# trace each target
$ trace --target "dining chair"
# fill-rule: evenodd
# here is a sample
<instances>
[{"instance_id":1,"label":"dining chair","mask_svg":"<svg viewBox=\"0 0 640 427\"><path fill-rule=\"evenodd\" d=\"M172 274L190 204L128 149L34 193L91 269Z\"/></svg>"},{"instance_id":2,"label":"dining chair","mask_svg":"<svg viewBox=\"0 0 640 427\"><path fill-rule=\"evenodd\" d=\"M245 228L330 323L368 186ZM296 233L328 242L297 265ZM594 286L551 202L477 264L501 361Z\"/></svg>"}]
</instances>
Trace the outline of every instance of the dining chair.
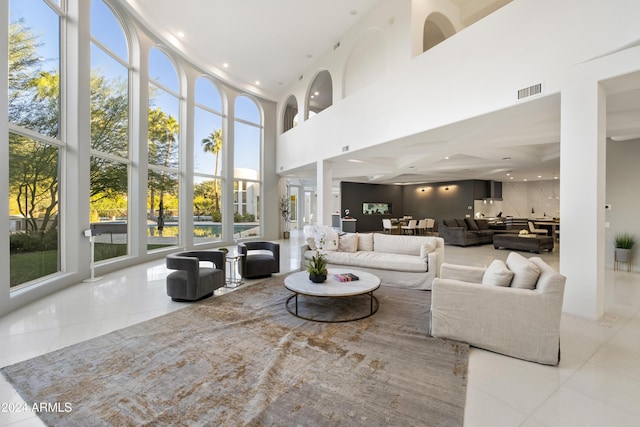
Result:
<instances>
[{"instance_id":1,"label":"dining chair","mask_svg":"<svg viewBox=\"0 0 640 427\"><path fill-rule=\"evenodd\" d=\"M407 234L415 234L417 224L417 220L413 219L410 219L407 225L403 225L402 228L403 232Z\"/></svg>"},{"instance_id":2,"label":"dining chair","mask_svg":"<svg viewBox=\"0 0 640 427\"><path fill-rule=\"evenodd\" d=\"M422 219L417 222L416 230L417 234L425 234L426 232L427 224L427 220L426 219Z\"/></svg>"},{"instance_id":3,"label":"dining chair","mask_svg":"<svg viewBox=\"0 0 640 427\"><path fill-rule=\"evenodd\" d=\"M392 224L391 219L382 219L383 227L384 232L386 233L393 234L393 231L398 229L398 226Z\"/></svg>"}]
</instances>

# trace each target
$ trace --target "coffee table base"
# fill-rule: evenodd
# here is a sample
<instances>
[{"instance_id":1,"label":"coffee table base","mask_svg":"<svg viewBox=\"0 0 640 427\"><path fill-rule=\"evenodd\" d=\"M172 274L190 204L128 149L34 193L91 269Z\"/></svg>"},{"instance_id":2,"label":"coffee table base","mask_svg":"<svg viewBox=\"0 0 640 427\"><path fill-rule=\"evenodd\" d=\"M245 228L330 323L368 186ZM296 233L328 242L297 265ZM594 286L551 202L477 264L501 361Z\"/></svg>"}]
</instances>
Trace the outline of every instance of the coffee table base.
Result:
<instances>
[{"instance_id":1,"label":"coffee table base","mask_svg":"<svg viewBox=\"0 0 640 427\"><path fill-rule=\"evenodd\" d=\"M306 320L327 323L337 323L354 321L363 319L371 316L377 312L379 308L379 300L373 295L373 291L365 293L351 296L310 296L305 294L297 293L297 292L290 296L285 303L285 306L288 312L297 317ZM304 316L299 314L298 309L298 295L303 295L307 298L351 298L366 295L370 295L370 309L369 313L362 316L344 319L321 319ZM294 310L290 306L290 300L295 299Z\"/></svg>"}]
</instances>

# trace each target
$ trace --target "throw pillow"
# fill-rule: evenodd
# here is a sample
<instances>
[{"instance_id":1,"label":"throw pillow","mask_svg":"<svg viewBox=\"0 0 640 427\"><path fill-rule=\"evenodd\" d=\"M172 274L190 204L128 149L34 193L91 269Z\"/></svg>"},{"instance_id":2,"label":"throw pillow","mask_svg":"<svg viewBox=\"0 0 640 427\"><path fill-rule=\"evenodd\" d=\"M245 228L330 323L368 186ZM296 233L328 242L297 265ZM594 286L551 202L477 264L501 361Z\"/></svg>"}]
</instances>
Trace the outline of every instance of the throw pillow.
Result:
<instances>
[{"instance_id":1,"label":"throw pillow","mask_svg":"<svg viewBox=\"0 0 640 427\"><path fill-rule=\"evenodd\" d=\"M495 259L489 266L485 271L483 276L482 283L484 285L490 285L497 286L508 287L511 283L514 273L508 269L505 263L501 260Z\"/></svg>"},{"instance_id":2,"label":"throw pillow","mask_svg":"<svg viewBox=\"0 0 640 427\"><path fill-rule=\"evenodd\" d=\"M344 234L339 237L338 252L356 252L358 242L358 238L357 234L353 233L347 233L349 234Z\"/></svg>"},{"instance_id":3,"label":"throw pillow","mask_svg":"<svg viewBox=\"0 0 640 427\"><path fill-rule=\"evenodd\" d=\"M454 219L444 219L443 221L444 225L445 225L449 227L456 227L458 226L456 220Z\"/></svg>"},{"instance_id":4,"label":"throw pillow","mask_svg":"<svg viewBox=\"0 0 640 427\"><path fill-rule=\"evenodd\" d=\"M373 251L373 234L371 233L358 233L358 237L357 248L358 251Z\"/></svg>"},{"instance_id":5,"label":"throw pillow","mask_svg":"<svg viewBox=\"0 0 640 427\"><path fill-rule=\"evenodd\" d=\"M475 221L477 226L479 230L486 230L490 229L489 222L488 220L484 219L476 219Z\"/></svg>"},{"instance_id":6,"label":"throw pillow","mask_svg":"<svg viewBox=\"0 0 640 427\"><path fill-rule=\"evenodd\" d=\"M317 249L316 242L314 237L307 237L305 240L305 241L309 247L310 250L314 251Z\"/></svg>"},{"instance_id":7,"label":"throw pillow","mask_svg":"<svg viewBox=\"0 0 640 427\"><path fill-rule=\"evenodd\" d=\"M429 253L433 252L434 251L436 247L436 242L434 238L432 241L428 242L422 244L420 250L420 258L424 259L427 258Z\"/></svg>"},{"instance_id":8,"label":"throw pillow","mask_svg":"<svg viewBox=\"0 0 640 427\"><path fill-rule=\"evenodd\" d=\"M462 227L466 230L467 229L468 229L467 225L464 219L456 219L457 226Z\"/></svg>"},{"instance_id":9,"label":"throw pillow","mask_svg":"<svg viewBox=\"0 0 640 427\"><path fill-rule=\"evenodd\" d=\"M512 288L530 289L531 290L535 289L538 278L540 274L540 268L518 253L511 252L507 258L506 263L507 267L513 272L513 278L511 284Z\"/></svg>"},{"instance_id":10,"label":"throw pillow","mask_svg":"<svg viewBox=\"0 0 640 427\"><path fill-rule=\"evenodd\" d=\"M464 220L466 224L468 229L474 231L479 231L479 228L476 222L473 218L465 218Z\"/></svg>"},{"instance_id":11,"label":"throw pillow","mask_svg":"<svg viewBox=\"0 0 640 427\"><path fill-rule=\"evenodd\" d=\"M338 233L334 230L327 230L322 233L320 240L321 246L319 248L328 251L338 251L339 240Z\"/></svg>"}]
</instances>

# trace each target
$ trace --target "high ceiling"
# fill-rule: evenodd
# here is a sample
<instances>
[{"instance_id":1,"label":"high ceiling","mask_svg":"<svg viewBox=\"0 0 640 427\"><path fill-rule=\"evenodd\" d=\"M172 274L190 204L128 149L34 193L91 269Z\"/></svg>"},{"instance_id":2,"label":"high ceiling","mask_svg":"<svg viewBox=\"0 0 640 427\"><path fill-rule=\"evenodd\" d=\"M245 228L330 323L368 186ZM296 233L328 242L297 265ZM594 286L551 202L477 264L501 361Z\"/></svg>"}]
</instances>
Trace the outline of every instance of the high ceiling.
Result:
<instances>
[{"instance_id":1,"label":"high ceiling","mask_svg":"<svg viewBox=\"0 0 640 427\"><path fill-rule=\"evenodd\" d=\"M272 100L276 100L283 90L320 56L332 48L351 27L381 1L379 0L183 0L119 0L131 9L139 20L170 45L175 46L198 65L224 78L234 85Z\"/></svg>"},{"instance_id":2,"label":"high ceiling","mask_svg":"<svg viewBox=\"0 0 640 427\"><path fill-rule=\"evenodd\" d=\"M294 81L320 56L332 47L352 25L369 12L381 0L241 0L184 0L177 8L175 0L120 0L149 28L168 43L175 46L198 65L240 88L273 100L278 99L290 82ZM418 183L468 179L486 179L503 181L546 180L558 176L560 167L560 96L551 96L523 103L516 107L364 150L347 153L333 162L333 176L335 180L380 183ZM606 82L607 100L607 136L621 140L640 139L640 73ZM506 4L511 0L451 0L460 10L461 19L467 26ZM287 175L306 181L315 177L315 163Z\"/></svg>"}]
</instances>

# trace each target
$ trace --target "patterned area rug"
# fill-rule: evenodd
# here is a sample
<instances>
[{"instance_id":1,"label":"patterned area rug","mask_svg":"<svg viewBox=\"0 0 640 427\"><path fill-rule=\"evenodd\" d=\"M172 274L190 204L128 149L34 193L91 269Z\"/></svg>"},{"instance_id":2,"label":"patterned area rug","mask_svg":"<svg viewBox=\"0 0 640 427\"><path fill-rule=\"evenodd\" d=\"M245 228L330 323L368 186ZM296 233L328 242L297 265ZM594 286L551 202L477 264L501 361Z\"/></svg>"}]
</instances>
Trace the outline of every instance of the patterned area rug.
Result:
<instances>
[{"instance_id":1,"label":"patterned area rug","mask_svg":"<svg viewBox=\"0 0 640 427\"><path fill-rule=\"evenodd\" d=\"M38 415L46 424L71 426L208 425L226 426L247 425L364 426L389 425L418 426L431 425L454 426L463 424L467 380L468 348L466 344L428 337L430 292L383 287L375 292L380 302L379 311L367 319L343 323L321 323L298 319L286 311L285 300L292 294L283 287L283 276L277 276L264 281L127 328L4 368L2 372L29 405L35 402L58 403L61 411L43 412ZM334 300L300 297L300 309L312 310L359 310L369 299L353 298Z\"/></svg>"}]
</instances>

